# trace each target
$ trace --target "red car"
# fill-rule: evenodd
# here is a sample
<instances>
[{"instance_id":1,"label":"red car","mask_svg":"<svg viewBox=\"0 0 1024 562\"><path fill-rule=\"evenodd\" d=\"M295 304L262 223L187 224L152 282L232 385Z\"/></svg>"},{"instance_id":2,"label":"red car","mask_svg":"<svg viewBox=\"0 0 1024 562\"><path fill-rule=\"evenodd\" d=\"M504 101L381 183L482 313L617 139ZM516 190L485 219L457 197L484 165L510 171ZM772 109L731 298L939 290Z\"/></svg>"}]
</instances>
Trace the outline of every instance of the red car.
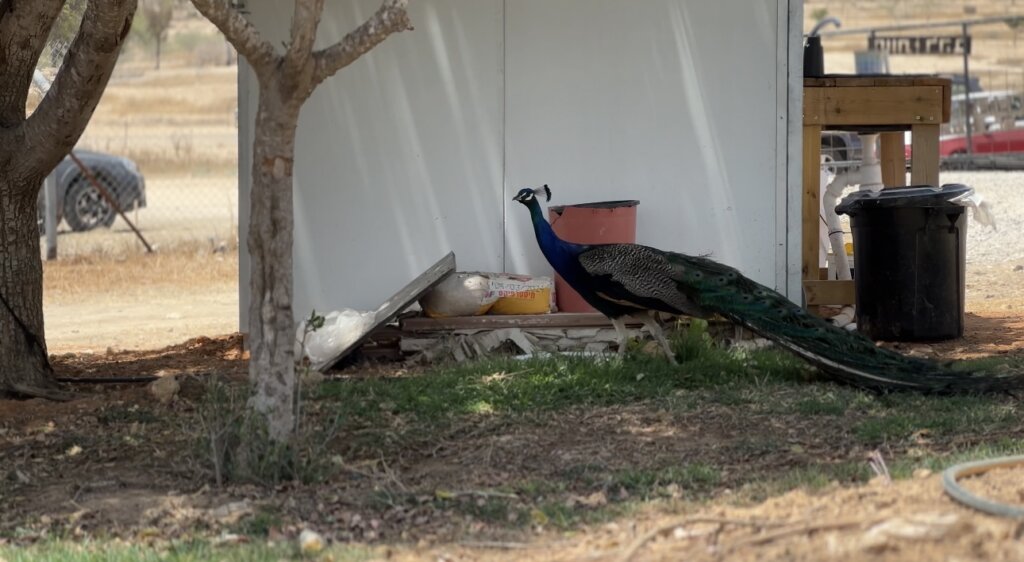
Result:
<instances>
[{"instance_id":1,"label":"red car","mask_svg":"<svg viewBox=\"0 0 1024 562\"><path fill-rule=\"evenodd\" d=\"M990 131L972 135L972 152L978 154L1009 153L1019 152L1024 154L1024 129L1010 129ZM941 158L957 154L967 154L966 136L960 135L940 139L939 153Z\"/></svg>"}]
</instances>

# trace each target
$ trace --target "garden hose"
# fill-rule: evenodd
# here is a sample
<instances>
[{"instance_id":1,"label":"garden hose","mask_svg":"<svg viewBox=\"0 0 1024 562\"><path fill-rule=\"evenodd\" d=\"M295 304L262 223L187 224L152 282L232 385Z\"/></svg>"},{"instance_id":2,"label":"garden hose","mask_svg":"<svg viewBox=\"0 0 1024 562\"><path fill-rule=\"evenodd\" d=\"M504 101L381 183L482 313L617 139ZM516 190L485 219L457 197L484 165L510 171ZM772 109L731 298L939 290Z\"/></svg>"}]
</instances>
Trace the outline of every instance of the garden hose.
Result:
<instances>
[{"instance_id":1,"label":"garden hose","mask_svg":"<svg viewBox=\"0 0 1024 562\"><path fill-rule=\"evenodd\" d=\"M959 485L958 479L969 476L979 475L998 468L1006 468L1024 465L1024 455L1020 456L1009 456L992 459L962 463L952 466L944 471L942 479L945 492L954 499L977 510L994 515L1020 519L1024 518L1024 507L1002 503L983 498L967 490Z\"/></svg>"}]
</instances>

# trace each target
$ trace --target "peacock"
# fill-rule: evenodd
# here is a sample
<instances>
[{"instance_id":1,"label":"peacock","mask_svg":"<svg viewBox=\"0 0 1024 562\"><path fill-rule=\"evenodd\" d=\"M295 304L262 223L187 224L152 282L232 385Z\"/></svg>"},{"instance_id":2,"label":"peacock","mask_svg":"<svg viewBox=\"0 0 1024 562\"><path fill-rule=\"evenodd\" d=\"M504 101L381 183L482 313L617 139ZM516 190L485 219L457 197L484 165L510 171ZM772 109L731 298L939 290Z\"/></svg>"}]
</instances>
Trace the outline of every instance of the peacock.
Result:
<instances>
[{"instance_id":1,"label":"peacock","mask_svg":"<svg viewBox=\"0 0 1024 562\"><path fill-rule=\"evenodd\" d=\"M737 270L706 257L692 256L629 243L587 245L568 242L559 238L543 215L538 197L543 194L549 202L552 190L546 185L536 189L522 188L513 199L528 208L539 248L554 270L593 307L611 320L617 332L619 357L623 355L627 336L625 321L628 316L640 320L658 342L670 361L675 362L674 354L657 320L657 312L706 318L716 314L747 328L803 359L827 375L842 382L877 391L906 390L937 393L1009 391L1024 388L1024 374L968 371L923 359L911 357L880 347L863 335L840 328L798 306L779 293L744 276Z\"/></svg>"}]
</instances>

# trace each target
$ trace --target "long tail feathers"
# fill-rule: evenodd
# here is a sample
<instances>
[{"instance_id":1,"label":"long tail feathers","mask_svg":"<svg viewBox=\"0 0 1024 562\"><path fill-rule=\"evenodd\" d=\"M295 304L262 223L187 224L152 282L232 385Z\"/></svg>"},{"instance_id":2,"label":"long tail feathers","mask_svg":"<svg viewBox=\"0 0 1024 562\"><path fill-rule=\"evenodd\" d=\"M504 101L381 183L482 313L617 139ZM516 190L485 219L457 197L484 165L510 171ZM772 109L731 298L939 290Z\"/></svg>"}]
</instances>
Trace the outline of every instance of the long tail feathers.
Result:
<instances>
[{"instance_id":1,"label":"long tail feathers","mask_svg":"<svg viewBox=\"0 0 1024 562\"><path fill-rule=\"evenodd\" d=\"M837 327L794 304L780 294L743 276L736 270L708 259L668 253L668 260L679 268L678 287L698 306L746 327L802 358L828 375L846 383L875 390L911 390L928 393L991 392L1024 389L1024 373L1001 373L955 370L943 364L908 356L876 346L874 342L864 336Z\"/></svg>"}]
</instances>

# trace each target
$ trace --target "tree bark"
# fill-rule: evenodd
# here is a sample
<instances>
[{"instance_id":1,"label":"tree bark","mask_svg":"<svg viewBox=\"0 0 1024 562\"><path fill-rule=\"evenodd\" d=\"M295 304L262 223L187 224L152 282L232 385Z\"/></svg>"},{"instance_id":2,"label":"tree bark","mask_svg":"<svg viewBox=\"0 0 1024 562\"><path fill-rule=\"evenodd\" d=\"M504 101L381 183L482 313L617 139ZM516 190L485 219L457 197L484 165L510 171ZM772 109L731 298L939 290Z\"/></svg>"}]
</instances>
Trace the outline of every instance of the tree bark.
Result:
<instances>
[{"instance_id":1,"label":"tree bark","mask_svg":"<svg viewBox=\"0 0 1024 562\"><path fill-rule=\"evenodd\" d=\"M282 443L290 439L295 428L295 364L294 349L295 325L292 307L293 283L293 167L296 130L301 107L318 84L371 49L392 34L412 28L405 10L407 0L386 0L373 16L333 46L321 51L313 50L325 0L295 0L290 37L285 53L279 53L227 0L192 0L195 7L222 31L240 55L246 58L259 83L259 98L255 126L248 250L250 254L250 276L251 298L249 305L250 381L254 388L249 406L264 417L269 435Z\"/></svg>"},{"instance_id":2,"label":"tree bark","mask_svg":"<svg viewBox=\"0 0 1024 562\"><path fill-rule=\"evenodd\" d=\"M88 122L107 83L129 29L136 6L136 0L89 1L77 34L49 91L31 115L25 115L26 101L36 63L45 46L48 35L64 4L64 0L42 0L22 1L0 0L0 339L0 391L53 398L65 398L70 395L58 392L48 360L44 332L42 301L42 265L36 217L36 201L42 180L74 146Z\"/></svg>"},{"instance_id":3,"label":"tree bark","mask_svg":"<svg viewBox=\"0 0 1024 562\"><path fill-rule=\"evenodd\" d=\"M250 379L253 389L250 407L265 417L271 438L282 441L288 440L295 426L294 410L295 366L294 348L295 326L292 308L293 266L292 254L293 238L293 167L295 132L298 120L298 105L282 98L275 79L267 83L260 83L255 132L248 242L250 257L250 285L252 297L249 304Z\"/></svg>"},{"instance_id":4,"label":"tree bark","mask_svg":"<svg viewBox=\"0 0 1024 562\"><path fill-rule=\"evenodd\" d=\"M0 179L0 275L0 388L22 394L46 397L55 388L46 350L42 309L42 265L39 246L35 193L25 189L19 183L37 179L32 177L21 179L6 177Z\"/></svg>"}]
</instances>

